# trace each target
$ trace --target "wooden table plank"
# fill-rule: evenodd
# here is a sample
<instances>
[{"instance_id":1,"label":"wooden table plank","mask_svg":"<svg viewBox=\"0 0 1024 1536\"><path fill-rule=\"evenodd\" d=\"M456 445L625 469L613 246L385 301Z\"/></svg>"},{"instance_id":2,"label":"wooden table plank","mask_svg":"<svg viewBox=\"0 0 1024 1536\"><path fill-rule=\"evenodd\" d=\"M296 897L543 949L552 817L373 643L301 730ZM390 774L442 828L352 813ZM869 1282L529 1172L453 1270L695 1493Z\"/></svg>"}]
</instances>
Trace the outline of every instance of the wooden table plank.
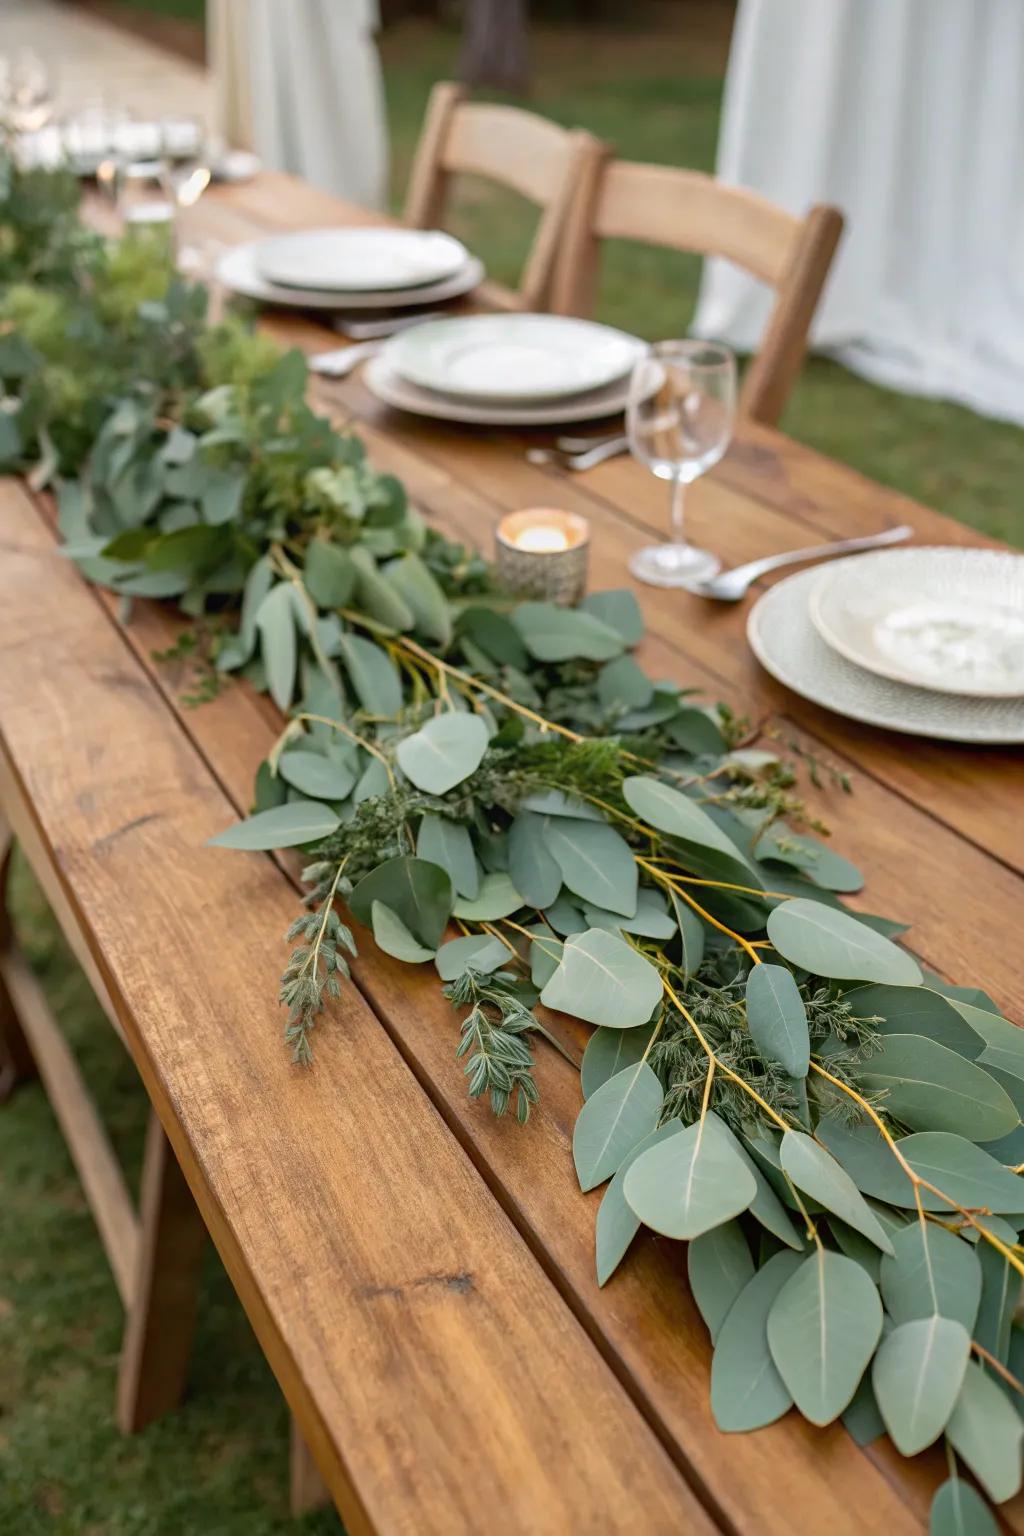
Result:
<instances>
[{"instance_id":1,"label":"wooden table plank","mask_svg":"<svg viewBox=\"0 0 1024 1536\"><path fill-rule=\"evenodd\" d=\"M274 940L292 916L293 899L270 859L241 859L204 845L233 811L96 598L62 558L23 488L8 481L0 494L0 651L0 728L5 752L46 837L156 1108L272 1366L353 1533L479 1533L483 1497L488 1528L501 1532L634 1531L639 1509L646 1530L714 1529L650 1429L546 1278L358 994L349 992L343 1029L324 1031L317 1073L298 1072L281 1048L275 998L279 958Z\"/></svg>"}]
</instances>

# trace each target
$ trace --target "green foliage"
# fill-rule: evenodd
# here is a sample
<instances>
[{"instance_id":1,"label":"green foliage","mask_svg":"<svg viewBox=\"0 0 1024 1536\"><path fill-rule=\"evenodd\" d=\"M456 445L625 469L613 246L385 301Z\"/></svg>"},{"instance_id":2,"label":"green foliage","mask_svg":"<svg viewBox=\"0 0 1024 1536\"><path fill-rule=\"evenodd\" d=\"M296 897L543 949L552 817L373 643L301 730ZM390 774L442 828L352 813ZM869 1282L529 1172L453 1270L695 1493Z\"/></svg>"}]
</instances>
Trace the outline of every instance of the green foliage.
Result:
<instances>
[{"instance_id":1,"label":"green foliage","mask_svg":"<svg viewBox=\"0 0 1024 1536\"><path fill-rule=\"evenodd\" d=\"M538 1001L597 1028L586 1053L574 1151L583 1188L608 1182L597 1216L597 1279L607 1283L642 1226L689 1243L694 1290L717 1343L711 1405L725 1429L770 1422L792 1403L819 1424L860 1408L909 1454L943 1432L994 1498L1019 1486L1020 1423L1003 1385L967 1361L966 1349L1009 1360L1024 1208L1020 1178L1000 1157L1023 1134L1024 1046L983 994L929 984L887 920L854 918L839 899L863 884L850 862L808 835L793 765L749 744L728 706L703 707L675 683L648 679L630 653L643 631L631 593L592 594L576 609L515 600L480 557L425 527L397 481L372 469L359 442L308 408L304 357L278 353L236 317L207 329L205 293L176 279L163 251L131 240L106 243L80 232L63 182L30 183L8 166L0 196L13 223L0 258L0 376L12 407L1 416L0 457L59 483L60 530L84 575L126 597L172 598L206 636L168 660L198 654L266 691L291 717L257 777L254 814L213 841L246 850L311 846L315 862L281 986L288 1044L304 1063L326 1001L340 997L356 942L335 908L342 899L387 955L414 964L433 958L450 1002L464 1012L458 1046L471 1095L525 1122L539 1098L531 1036L554 1040L535 1010ZM884 1296L895 1326L879 1352Z\"/></svg>"}]
</instances>

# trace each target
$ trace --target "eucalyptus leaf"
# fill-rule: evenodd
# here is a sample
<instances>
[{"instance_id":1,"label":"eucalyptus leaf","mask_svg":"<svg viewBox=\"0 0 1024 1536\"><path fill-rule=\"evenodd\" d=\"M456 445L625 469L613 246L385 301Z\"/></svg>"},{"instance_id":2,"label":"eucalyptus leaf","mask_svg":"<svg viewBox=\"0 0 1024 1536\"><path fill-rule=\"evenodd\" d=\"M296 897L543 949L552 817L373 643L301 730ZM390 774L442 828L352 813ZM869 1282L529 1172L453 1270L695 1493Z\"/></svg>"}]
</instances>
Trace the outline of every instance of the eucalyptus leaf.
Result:
<instances>
[{"instance_id":1,"label":"eucalyptus leaf","mask_svg":"<svg viewBox=\"0 0 1024 1536\"><path fill-rule=\"evenodd\" d=\"M543 815L566 817L598 822L603 820L602 813L588 802L559 790L551 790L534 792L524 797L521 802L521 809L533 811Z\"/></svg>"},{"instance_id":2,"label":"eucalyptus leaf","mask_svg":"<svg viewBox=\"0 0 1024 1536\"><path fill-rule=\"evenodd\" d=\"M983 1068L924 1036L909 1034L886 1034L875 1051L863 1063L859 1081L869 1091L885 1093L884 1106L888 1112L914 1130L951 1131L975 1141L994 1140L1010 1133L1019 1123L1019 1115L1009 1095Z\"/></svg>"},{"instance_id":3,"label":"eucalyptus leaf","mask_svg":"<svg viewBox=\"0 0 1024 1536\"><path fill-rule=\"evenodd\" d=\"M879 1410L893 1443L904 1456L916 1455L937 1439L945 1427L959 1395L970 1354L971 1340L963 1324L937 1314L899 1324L881 1343L872 1367L872 1383Z\"/></svg>"},{"instance_id":4,"label":"eucalyptus leaf","mask_svg":"<svg viewBox=\"0 0 1024 1536\"><path fill-rule=\"evenodd\" d=\"M725 855L749 871L749 884L755 887L762 883L741 851L720 829L706 811L685 795L660 780L644 776L626 778L622 786L625 799L637 816L648 825L671 836Z\"/></svg>"},{"instance_id":5,"label":"eucalyptus leaf","mask_svg":"<svg viewBox=\"0 0 1024 1536\"><path fill-rule=\"evenodd\" d=\"M1001 1253L984 1240L978 1243L976 1251L982 1274L982 1287L980 1304L973 1332L974 1339L995 1359L1004 1365L1008 1362L1012 1320L1021 1295L1021 1275Z\"/></svg>"},{"instance_id":6,"label":"eucalyptus leaf","mask_svg":"<svg viewBox=\"0 0 1024 1536\"><path fill-rule=\"evenodd\" d=\"M669 1238L692 1239L745 1211L758 1192L754 1177L729 1141L719 1133L721 1125L713 1111L707 1111L704 1117L665 1142L648 1150L631 1165L622 1187L627 1203L645 1225Z\"/></svg>"},{"instance_id":7,"label":"eucalyptus leaf","mask_svg":"<svg viewBox=\"0 0 1024 1536\"><path fill-rule=\"evenodd\" d=\"M550 818L547 829L547 848L558 867L565 884L574 893L608 910L629 918L635 915L637 907L638 877L637 867L628 844L615 829L606 823L567 818Z\"/></svg>"},{"instance_id":8,"label":"eucalyptus leaf","mask_svg":"<svg viewBox=\"0 0 1024 1536\"><path fill-rule=\"evenodd\" d=\"M417 941L432 952L437 949L451 913L454 895L449 875L438 866L416 857L401 854L379 865L358 882L347 901L354 916L368 927L372 925L372 905L377 900L390 907Z\"/></svg>"},{"instance_id":9,"label":"eucalyptus leaf","mask_svg":"<svg viewBox=\"0 0 1024 1536\"><path fill-rule=\"evenodd\" d=\"M900 1324L937 1314L960 1323L969 1333L973 1332L978 1313L982 1284L982 1273L977 1253L968 1243L936 1223L915 1221L891 1235L892 1254L883 1258L880 1274L880 1286L885 1307L895 1323Z\"/></svg>"},{"instance_id":10,"label":"eucalyptus leaf","mask_svg":"<svg viewBox=\"0 0 1024 1536\"><path fill-rule=\"evenodd\" d=\"M402 689L398 672L390 657L375 643L357 635L346 632L342 636L340 644L340 656L346 667L353 687L363 709L369 714L390 717L397 715L402 707Z\"/></svg>"},{"instance_id":11,"label":"eucalyptus leaf","mask_svg":"<svg viewBox=\"0 0 1024 1536\"><path fill-rule=\"evenodd\" d=\"M318 608L332 610L346 607L353 597L356 581L356 569L348 554L339 545L322 538L313 538L307 547L304 565L304 583Z\"/></svg>"},{"instance_id":12,"label":"eucalyptus leaf","mask_svg":"<svg viewBox=\"0 0 1024 1536\"><path fill-rule=\"evenodd\" d=\"M371 904L371 922L375 940L379 948L395 958L408 963L417 963L434 958L434 950L421 945L392 909L379 900L373 900Z\"/></svg>"},{"instance_id":13,"label":"eucalyptus leaf","mask_svg":"<svg viewBox=\"0 0 1024 1536\"><path fill-rule=\"evenodd\" d=\"M756 1193L749 1207L750 1215L777 1239L794 1250L802 1251L804 1243L782 1205L772 1186L757 1162L726 1122L717 1120L714 1128L716 1133L729 1142L755 1181Z\"/></svg>"},{"instance_id":14,"label":"eucalyptus leaf","mask_svg":"<svg viewBox=\"0 0 1024 1536\"><path fill-rule=\"evenodd\" d=\"M627 1067L636 1063L644 1057L651 1040L652 1029L623 1030L598 1027L593 1033L584 1051L581 1068L581 1089L586 1100L604 1083Z\"/></svg>"},{"instance_id":15,"label":"eucalyptus leaf","mask_svg":"<svg viewBox=\"0 0 1024 1536\"><path fill-rule=\"evenodd\" d=\"M479 895L481 876L469 830L465 825L434 813L425 813L421 821L417 841L417 855L447 870L457 895L472 900Z\"/></svg>"},{"instance_id":16,"label":"eucalyptus leaf","mask_svg":"<svg viewBox=\"0 0 1024 1536\"><path fill-rule=\"evenodd\" d=\"M584 901L582 910L585 918L591 927L600 927L664 941L672 938L677 930L677 923L668 913L664 899L659 894L649 888L639 888L637 895L636 911L632 917L625 917Z\"/></svg>"},{"instance_id":17,"label":"eucalyptus leaf","mask_svg":"<svg viewBox=\"0 0 1024 1536\"><path fill-rule=\"evenodd\" d=\"M527 602L520 605L510 618L529 654L539 661L555 663L579 658L594 661L607 661L622 653L624 643L620 633L584 609L569 609L545 602Z\"/></svg>"},{"instance_id":18,"label":"eucalyptus leaf","mask_svg":"<svg viewBox=\"0 0 1024 1536\"><path fill-rule=\"evenodd\" d=\"M884 1034L910 1034L923 1036L971 1060L979 1059L985 1044L983 1038L970 1026L949 1000L927 986L892 986L872 984L847 991L844 996L857 1018L880 1018L882 1022L877 1027Z\"/></svg>"},{"instance_id":19,"label":"eucalyptus leaf","mask_svg":"<svg viewBox=\"0 0 1024 1536\"><path fill-rule=\"evenodd\" d=\"M604 624L617 631L626 646L632 647L638 645L643 637L644 629L643 617L635 595L630 589L613 589L586 594L580 606L582 610L596 617Z\"/></svg>"},{"instance_id":20,"label":"eucalyptus leaf","mask_svg":"<svg viewBox=\"0 0 1024 1536\"><path fill-rule=\"evenodd\" d=\"M787 1130L781 1139L780 1154L782 1167L795 1185L866 1237L886 1254L892 1253L892 1243L848 1174L829 1152L810 1136L794 1130Z\"/></svg>"},{"instance_id":21,"label":"eucalyptus leaf","mask_svg":"<svg viewBox=\"0 0 1024 1536\"><path fill-rule=\"evenodd\" d=\"M776 949L786 960L813 974L831 978L854 979L901 985L918 985L922 979L919 966L912 956L849 915L812 900L797 898L779 905L771 912L767 921L768 936Z\"/></svg>"},{"instance_id":22,"label":"eucalyptus leaf","mask_svg":"<svg viewBox=\"0 0 1024 1536\"><path fill-rule=\"evenodd\" d=\"M294 693L297 657L294 613L290 583L280 582L265 595L256 616L256 621L270 693L279 709L286 710L290 704Z\"/></svg>"},{"instance_id":23,"label":"eucalyptus leaf","mask_svg":"<svg viewBox=\"0 0 1024 1536\"><path fill-rule=\"evenodd\" d=\"M1024 1427L1016 1410L1001 1387L973 1361L968 1363L958 1399L946 1427L949 1443L975 1475L991 1499L1000 1504L1011 1498L1020 1490L1022 1478L1021 1452Z\"/></svg>"},{"instance_id":24,"label":"eucalyptus leaf","mask_svg":"<svg viewBox=\"0 0 1024 1536\"><path fill-rule=\"evenodd\" d=\"M545 1005L569 1013L590 1023L618 1029L631 1029L647 1023L662 997L661 979L655 967L622 939L604 931L591 929L582 934L569 936L565 941L562 958L556 971L542 991L541 1000Z\"/></svg>"},{"instance_id":25,"label":"eucalyptus leaf","mask_svg":"<svg viewBox=\"0 0 1024 1536\"><path fill-rule=\"evenodd\" d=\"M521 810L510 825L508 837L509 872L516 887L521 893L524 903L538 909L546 908L555 900L562 886L562 873L547 845L548 818L527 810Z\"/></svg>"},{"instance_id":26,"label":"eucalyptus leaf","mask_svg":"<svg viewBox=\"0 0 1024 1536\"><path fill-rule=\"evenodd\" d=\"M573 1136L573 1156L581 1189L586 1191L613 1176L627 1154L656 1128L663 1100L663 1091L659 1079L646 1062L641 1061L625 1068L600 1085L585 1102L576 1121Z\"/></svg>"},{"instance_id":27,"label":"eucalyptus leaf","mask_svg":"<svg viewBox=\"0 0 1024 1536\"><path fill-rule=\"evenodd\" d=\"M714 1342L735 1300L754 1277L755 1267L746 1238L738 1221L732 1220L713 1228L690 1242L687 1249L687 1274L693 1298Z\"/></svg>"},{"instance_id":28,"label":"eucalyptus leaf","mask_svg":"<svg viewBox=\"0 0 1024 1536\"><path fill-rule=\"evenodd\" d=\"M1000 1536L1000 1528L983 1499L976 1489L961 1478L952 1476L937 1489L932 1501L930 1515L929 1536Z\"/></svg>"},{"instance_id":29,"label":"eucalyptus leaf","mask_svg":"<svg viewBox=\"0 0 1024 1536\"><path fill-rule=\"evenodd\" d=\"M763 963L753 967L747 979L746 990L747 1021L750 1033L762 1055L779 1063L791 1077L802 1078L808 1074L810 1057L810 1040L806 1009L792 972L781 966Z\"/></svg>"},{"instance_id":30,"label":"eucalyptus leaf","mask_svg":"<svg viewBox=\"0 0 1024 1536\"><path fill-rule=\"evenodd\" d=\"M703 921L684 900L671 890L669 897L681 938L681 962L684 973L688 976L695 975L699 970L704 957L706 938L706 927Z\"/></svg>"},{"instance_id":31,"label":"eucalyptus leaf","mask_svg":"<svg viewBox=\"0 0 1024 1536\"><path fill-rule=\"evenodd\" d=\"M507 873L492 870L483 876L477 894L474 898L461 898L454 903L453 915L466 921L496 921L509 916L523 906L523 900Z\"/></svg>"},{"instance_id":32,"label":"eucalyptus leaf","mask_svg":"<svg viewBox=\"0 0 1024 1536\"><path fill-rule=\"evenodd\" d=\"M366 614L380 624L397 632L407 631L414 627L414 616L411 609L394 585L381 573L372 554L363 545L352 545L348 553L356 571L355 602Z\"/></svg>"},{"instance_id":33,"label":"eucalyptus leaf","mask_svg":"<svg viewBox=\"0 0 1024 1536\"><path fill-rule=\"evenodd\" d=\"M618 1267L641 1226L641 1222L626 1201L623 1192L625 1177L633 1162L649 1148L682 1130L682 1122L674 1118L659 1127L637 1144L627 1155L607 1187L598 1209L596 1220L596 1266L598 1285L603 1286Z\"/></svg>"},{"instance_id":34,"label":"eucalyptus leaf","mask_svg":"<svg viewBox=\"0 0 1024 1536\"><path fill-rule=\"evenodd\" d=\"M449 603L436 579L417 554L410 552L385 567L384 576L406 605L413 617L415 628L445 650L450 645L453 633L452 617Z\"/></svg>"},{"instance_id":35,"label":"eucalyptus leaf","mask_svg":"<svg viewBox=\"0 0 1024 1536\"><path fill-rule=\"evenodd\" d=\"M318 753L300 749L293 749L283 753L279 761L278 770L282 778L305 795L328 801L340 801L346 798L355 784L356 774L348 765Z\"/></svg>"},{"instance_id":36,"label":"eucalyptus leaf","mask_svg":"<svg viewBox=\"0 0 1024 1536\"><path fill-rule=\"evenodd\" d=\"M860 891L864 884L863 875L855 866L818 839L794 833L781 822L773 825L759 840L754 851L758 860L779 861L796 867L823 889L839 893L852 893Z\"/></svg>"},{"instance_id":37,"label":"eucalyptus leaf","mask_svg":"<svg viewBox=\"0 0 1024 1536\"><path fill-rule=\"evenodd\" d=\"M767 1334L772 1360L801 1413L812 1422L823 1426L837 1418L851 1401L881 1335L883 1313L877 1289L859 1264L843 1255L818 1247L784 1284L767 1317Z\"/></svg>"},{"instance_id":38,"label":"eucalyptus leaf","mask_svg":"<svg viewBox=\"0 0 1024 1536\"><path fill-rule=\"evenodd\" d=\"M442 982L454 981L469 968L485 974L492 972L508 962L510 952L502 941L484 934L473 934L453 939L441 945L435 956L435 965Z\"/></svg>"},{"instance_id":39,"label":"eucalyptus leaf","mask_svg":"<svg viewBox=\"0 0 1024 1536\"><path fill-rule=\"evenodd\" d=\"M943 1132L917 1132L898 1141L900 1152L916 1173L965 1207L1011 1213L1024 1209L1024 1186L1019 1178L981 1148L961 1137ZM868 1126L847 1127L825 1117L820 1122L815 1133L847 1170L861 1192L903 1208L916 1205L912 1183L875 1130ZM949 1204L925 1188L919 1193L925 1210L949 1212Z\"/></svg>"},{"instance_id":40,"label":"eucalyptus leaf","mask_svg":"<svg viewBox=\"0 0 1024 1536\"><path fill-rule=\"evenodd\" d=\"M315 842L331 835L340 825L340 819L330 807L318 801L295 800L257 813L208 840L212 846L251 851L280 849Z\"/></svg>"},{"instance_id":41,"label":"eucalyptus leaf","mask_svg":"<svg viewBox=\"0 0 1024 1536\"><path fill-rule=\"evenodd\" d=\"M562 941L556 937L550 928L545 924L536 925L528 930L531 936L530 959L532 984L539 989L543 989L551 978L561 960L563 950ZM627 1033L623 1038L629 1038ZM616 1031L616 1035L623 1033Z\"/></svg>"},{"instance_id":42,"label":"eucalyptus leaf","mask_svg":"<svg viewBox=\"0 0 1024 1536\"><path fill-rule=\"evenodd\" d=\"M488 733L484 721L476 714L447 712L430 719L416 732L400 741L397 750L397 760L402 771L416 787L434 795L443 795L472 775L479 766L488 747Z\"/></svg>"},{"instance_id":43,"label":"eucalyptus leaf","mask_svg":"<svg viewBox=\"0 0 1024 1536\"><path fill-rule=\"evenodd\" d=\"M654 693L653 685L630 655L623 655L604 665L598 674L596 688L598 701L604 710L609 711L641 708L650 703Z\"/></svg>"},{"instance_id":44,"label":"eucalyptus leaf","mask_svg":"<svg viewBox=\"0 0 1024 1536\"><path fill-rule=\"evenodd\" d=\"M781 1417L794 1401L772 1358L767 1339L767 1320L781 1290L801 1267L802 1260L795 1253L781 1252L768 1259L733 1301L716 1335L711 1377L711 1408L717 1426L724 1431L742 1432L766 1426Z\"/></svg>"}]
</instances>

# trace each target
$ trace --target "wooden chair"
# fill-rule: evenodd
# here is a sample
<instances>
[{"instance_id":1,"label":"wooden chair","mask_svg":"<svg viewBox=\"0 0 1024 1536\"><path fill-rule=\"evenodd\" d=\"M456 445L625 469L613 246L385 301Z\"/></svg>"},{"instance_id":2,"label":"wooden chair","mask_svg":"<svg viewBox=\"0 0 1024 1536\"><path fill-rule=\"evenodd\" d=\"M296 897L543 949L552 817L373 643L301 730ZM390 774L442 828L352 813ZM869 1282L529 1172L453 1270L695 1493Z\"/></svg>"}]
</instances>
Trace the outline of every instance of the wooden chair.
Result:
<instances>
[{"instance_id":1,"label":"wooden chair","mask_svg":"<svg viewBox=\"0 0 1024 1536\"><path fill-rule=\"evenodd\" d=\"M411 172L404 213L404 223L416 228L440 227L454 174L476 174L515 191L542 209L539 224L516 291L491 280L482 285L480 297L490 306L510 310L535 310L547 307L557 250L577 185L587 165L598 160L603 146L582 130L571 131L516 107L469 102L463 86L443 81L433 87Z\"/></svg>"},{"instance_id":2,"label":"wooden chair","mask_svg":"<svg viewBox=\"0 0 1024 1536\"><path fill-rule=\"evenodd\" d=\"M585 315L592 313L596 294L601 239L622 238L684 251L728 258L776 290L776 299L759 349L746 371L739 406L746 417L775 426L802 365L809 328L844 223L841 213L833 207L818 204L801 220L753 192L721 184L706 174L676 168L612 160L606 154L592 156L583 169L561 247L552 288L552 309L557 313Z\"/></svg>"}]
</instances>

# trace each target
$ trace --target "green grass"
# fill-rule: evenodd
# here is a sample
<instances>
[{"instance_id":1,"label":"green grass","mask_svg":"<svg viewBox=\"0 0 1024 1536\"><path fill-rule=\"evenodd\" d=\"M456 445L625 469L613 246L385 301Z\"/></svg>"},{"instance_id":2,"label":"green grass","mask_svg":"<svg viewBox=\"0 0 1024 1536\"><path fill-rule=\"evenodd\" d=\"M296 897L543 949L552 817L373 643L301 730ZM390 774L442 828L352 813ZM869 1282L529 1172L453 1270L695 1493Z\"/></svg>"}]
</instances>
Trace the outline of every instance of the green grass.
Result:
<instances>
[{"instance_id":1,"label":"green grass","mask_svg":"<svg viewBox=\"0 0 1024 1536\"><path fill-rule=\"evenodd\" d=\"M183 1409L131 1441L119 1437L111 1415L122 1312L79 1185L40 1087L30 1084L0 1111L0 1531L19 1536L270 1536L288 1532L322 1536L341 1529L333 1513L290 1523L286 1510L286 1415L280 1396L220 1266L211 1252L204 1282L200 1329L188 1400ZM959 408L884 392L821 360L809 364L783 425L795 436L878 479L993 534L1024 544L1019 492L1020 430L985 420ZM625 38L595 28L582 43L577 33L549 31L535 38L533 107L567 124L581 124L614 142L625 156L712 167L720 98L720 40L689 45L636 32ZM147 1106L133 1070L69 956L31 879L19 867L12 892L20 930L130 1170L137 1171ZM683 333L693 308L700 268L694 260L623 246L608 253L600 315L650 337ZM398 205L430 84L451 72L458 39L452 33L411 23L387 35L384 47ZM531 231L526 211L513 200L472 185L459 195L455 224L498 276L514 282ZM189 0L163 0L162 9L195 10Z\"/></svg>"}]
</instances>

